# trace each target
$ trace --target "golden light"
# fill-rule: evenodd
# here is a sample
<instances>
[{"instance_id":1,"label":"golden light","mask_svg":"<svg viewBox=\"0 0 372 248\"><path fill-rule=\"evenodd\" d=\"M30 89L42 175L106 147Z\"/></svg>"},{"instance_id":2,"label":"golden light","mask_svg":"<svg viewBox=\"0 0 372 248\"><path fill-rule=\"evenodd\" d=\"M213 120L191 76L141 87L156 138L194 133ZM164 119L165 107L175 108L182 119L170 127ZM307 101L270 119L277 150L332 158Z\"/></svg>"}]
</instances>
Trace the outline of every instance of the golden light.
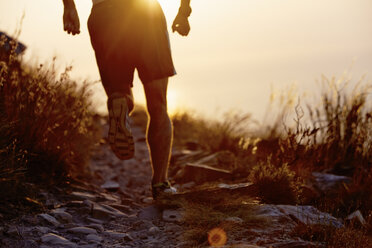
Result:
<instances>
[{"instance_id":1,"label":"golden light","mask_svg":"<svg viewBox=\"0 0 372 248\"><path fill-rule=\"evenodd\" d=\"M173 114L178 111L177 110L179 106L178 98L178 94L175 90L171 89L168 89L167 92L167 99L168 111L170 115L174 115Z\"/></svg>"},{"instance_id":2,"label":"golden light","mask_svg":"<svg viewBox=\"0 0 372 248\"><path fill-rule=\"evenodd\" d=\"M164 12L165 12L165 15L169 15L171 13L176 13L178 9L180 6L180 1L178 0L158 0L158 1L162 7Z\"/></svg>"},{"instance_id":3,"label":"golden light","mask_svg":"<svg viewBox=\"0 0 372 248\"><path fill-rule=\"evenodd\" d=\"M214 228L208 232L208 240L209 244L213 247L218 247L223 246L225 245L227 241L227 237L226 233L223 229L219 228Z\"/></svg>"}]
</instances>

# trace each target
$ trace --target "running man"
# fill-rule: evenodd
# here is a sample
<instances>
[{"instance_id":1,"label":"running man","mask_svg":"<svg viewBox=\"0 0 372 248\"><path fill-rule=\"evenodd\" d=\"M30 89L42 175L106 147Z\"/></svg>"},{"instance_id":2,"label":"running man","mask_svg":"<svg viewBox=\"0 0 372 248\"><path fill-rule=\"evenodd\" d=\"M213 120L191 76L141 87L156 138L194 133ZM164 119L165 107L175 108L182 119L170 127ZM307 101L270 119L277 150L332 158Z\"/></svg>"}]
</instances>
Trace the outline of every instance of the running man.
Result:
<instances>
[{"instance_id":1,"label":"running man","mask_svg":"<svg viewBox=\"0 0 372 248\"><path fill-rule=\"evenodd\" d=\"M94 49L102 83L108 98L107 104L109 113L109 130L108 139L112 150L117 157L123 160L132 158L134 154L134 143L128 120L134 106L132 91L134 70L137 69L145 91L149 121L147 131L147 141L150 153L152 170L152 193L154 199L177 192L170 184L168 180L168 169L172 143L173 133L170 119L167 112L167 101L166 96L169 77L175 75L175 70L172 59L166 22L162 9L157 0L93 0L93 6L88 21L88 27L92 45ZM63 22L65 31L69 34L75 35L80 33L80 23L74 0L63 0L64 6ZM172 30L183 36L187 36L190 30L188 19L191 13L190 0L181 0L179 11L172 25Z\"/></svg>"}]
</instances>

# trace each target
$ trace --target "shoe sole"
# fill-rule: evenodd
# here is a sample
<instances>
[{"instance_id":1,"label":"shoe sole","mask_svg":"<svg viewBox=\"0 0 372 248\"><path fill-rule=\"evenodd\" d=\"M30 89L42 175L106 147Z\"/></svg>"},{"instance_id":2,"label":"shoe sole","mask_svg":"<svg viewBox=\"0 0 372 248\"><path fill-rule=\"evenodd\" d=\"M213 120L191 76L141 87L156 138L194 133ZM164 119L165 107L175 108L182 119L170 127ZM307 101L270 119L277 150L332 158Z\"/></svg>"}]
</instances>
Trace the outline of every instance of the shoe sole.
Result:
<instances>
[{"instance_id":1,"label":"shoe sole","mask_svg":"<svg viewBox=\"0 0 372 248\"><path fill-rule=\"evenodd\" d=\"M112 150L117 157L122 160L126 160L134 157L134 142L133 138L128 121L127 116L127 103L125 97L116 98L111 100L109 108L109 129L108 140Z\"/></svg>"}]
</instances>

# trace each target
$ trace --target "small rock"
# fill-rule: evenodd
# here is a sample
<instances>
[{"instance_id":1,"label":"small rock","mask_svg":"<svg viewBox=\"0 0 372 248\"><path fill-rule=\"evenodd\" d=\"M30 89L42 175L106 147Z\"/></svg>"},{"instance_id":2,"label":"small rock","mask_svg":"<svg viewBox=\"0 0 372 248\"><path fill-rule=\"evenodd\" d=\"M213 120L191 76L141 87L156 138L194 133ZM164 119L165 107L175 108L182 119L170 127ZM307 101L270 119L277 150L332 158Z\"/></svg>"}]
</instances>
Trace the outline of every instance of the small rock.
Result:
<instances>
[{"instance_id":1,"label":"small rock","mask_svg":"<svg viewBox=\"0 0 372 248\"><path fill-rule=\"evenodd\" d=\"M56 220L57 219L52 216L48 214L39 214L38 217L45 222L49 224L53 224L52 225L57 227L58 226L60 225L60 222Z\"/></svg>"},{"instance_id":2,"label":"small rock","mask_svg":"<svg viewBox=\"0 0 372 248\"><path fill-rule=\"evenodd\" d=\"M117 182L109 180L110 181L106 181L102 186L101 184L101 188L111 191L115 191L119 189L120 187L120 186Z\"/></svg>"},{"instance_id":3,"label":"small rock","mask_svg":"<svg viewBox=\"0 0 372 248\"><path fill-rule=\"evenodd\" d=\"M346 220L351 221L349 222L354 222L355 224L355 220L356 221L363 226L365 226L367 223L362 214L360 211L361 210L358 210L352 213L348 216L347 216Z\"/></svg>"},{"instance_id":4,"label":"small rock","mask_svg":"<svg viewBox=\"0 0 372 248\"><path fill-rule=\"evenodd\" d=\"M88 227L92 228L98 231L99 232L103 232L104 231L104 227L100 224L94 223L96 224L91 224L86 227Z\"/></svg>"},{"instance_id":5,"label":"small rock","mask_svg":"<svg viewBox=\"0 0 372 248\"><path fill-rule=\"evenodd\" d=\"M183 183L181 187L184 189L191 189L192 188L196 185L195 182L192 181L190 182L184 184Z\"/></svg>"},{"instance_id":6,"label":"small rock","mask_svg":"<svg viewBox=\"0 0 372 248\"><path fill-rule=\"evenodd\" d=\"M101 242L103 239L99 236L95 234L90 234L86 236L86 238L88 241Z\"/></svg>"},{"instance_id":7,"label":"small rock","mask_svg":"<svg viewBox=\"0 0 372 248\"><path fill-rule=\"evenodd\" d=\"M104 221L89 217L87 217L86 220L93 223L99 224L103 224L104 222Z\"/></svg>"},{"instance_id":8,"label":"small rock","mask_svg":"<svg viewBox=\"0 0 372 248\"><path fill-rule=\"evenodd\" d=\"M22 218L22 222L24 222L33 225L31 226L35 226L38 225L39 221L40 220L36 217L38 216L34 216L35 215L31 216L23 216Z\"/></svg>"},{"instance_id":9,"label":"small rock","mask_svg":"<svg viewBox=\"0 0 372 248\"><path fill-rule=\"evenodd\" d=\"M352 181L350 177L336 175L324 173L314 172L311 174L314 176L315 180L315 185L320 191L327 195L338 188L342 183L346 183L347 184L351 182Z\"/></svg>"},{"instance_id":10,"label":"small rock","mask_svg":"<svg viewBox=\"0 0 372 248\"><path fill-rule=\"evenodd\" d=\"M82 206L83 205L83 201L79 200L73 200L75 201L70 201L65 204L65 206L70 207L72 207L77 208Z\"/></svg>"},{"instance_id":11,"label":"small rock","mask_svg":"<svg viewBox=\"0 0 372 248\"><path fill-rule=\"evenodd\" d=\"M146 204L152 204L154 200L153 199L152 197L147 197L143 199L142 202Z\"/></svg>"},{"instance_id":12,"label":"small rock","mask_svg":"<svg viewBox=\"0 0 372 248\"><path fill-rule=\"evenodd\" d=\"M7 232L8 235L13 236L19 236L20 234L20 233L17 226L13 226L9 227L9 228Z\"/></svg>"},{"instance_id":13,"label":"small rock","mask_svg":"<svg viewBox=\"0 0 372 248\"><path fill-rule=\"evenodd\" d=\"M126 234L126 237L125 235L124 240L128 242L133 241L133 238L128 234Z\"/></svg>"},{"instance_id":14,"label":"small rock","mask_svg":"<svg viewBox=\"0 0 372 248\"><path fill-rule=\"evenodd\" d=\"M37 242L34 240L25 240L25 242L24 247L27 248L25 247L30 248L39 247Z\"/></svg>"},{"instance_id":15,"label":"small rock","mask_svg":"<svg viewBox=\"0 0 372 248\"><path fill-rule=\"evenodd\" d=\"M154 234L159 232L161 230L157 227L155 226L151 226L153 227L150 227L148 231L149 231L150 234Z\"/></svg>"},{"instance_id":16,"label":"small rock","mask_svg":"<svg viewBox=\"0 0 372 248\"><path fill-rule=\"evenodd\" d=\"M103 193L102 192L98 198L97 196L97 200L100 201L105 202L103 201L110 202L119 203L120 201L120 197L117 196L112 194Z\"/></svg>"},{"instance_id":17,"label":"small rock","mask_svg":"<svg viewBox=\"0 0 372 248\"><path fill-rule=\"evenodd\" d=\"M91 209L92 207L93 209L94 204L96 203L90 200L87 199L83 201L83 205L84 205Z\"/></svg>"},{"instance_id":18,"label":"small rock","mask_svg":"<svg viewBox=\"0 0 372 248\"><path fill-rule=\"evenodd\" d=\"M120 217L127 217L127 215L120 211L114 208L104 204L99 204L95 203L93 206L92 211L92 216L97 219L103 220L107 220Z\"/></svg>"},{"instance_id":19,"label":"small rock","mask_svg":"<svg viewBox=\"0 0 372 248\"><path fill-rule=\"evenodd\" d=\"M149 220L160 219L162 215L161 212L161 210L155 206L151 205L142 209L138 212L138 218L144 220Z\"/></svg>"},{"instance_id":20,"label":"small rock","mask_svg":"<svg viewBox=\"0 0 372 248\"><path fill-rule=\"evenodd\" d=\"M182 215L180 210L164 210L162 216L164 221L173 222L181 222L182 219Z\"/></svg>"},{"instance_id":21,"label":"small rock","mask_svg":"<svg viewBox=\"0 0 372 248\"><path fill-rule=\"evenodd\" d=\"M71 223L73 222L73 218L72 215L66 212L62 209L56 209L52 211L53 216L58 220L63 223Z\"/></svg>"},{"instance_id":22,"label":"small rock","mask_svg":"<svg viewBox=\"0 0 372 248\"><path fill-rule=\"evenodd\" d=\"M81 201L88 200L94 201L96 200L96 196L92 194L85 192L72 192L70 195L77 200L83 200Z\"/></svg>"},{"instance_id":23,"label":"small rock","mask_svg":"<svg viewBox=\"0 0 372 248\"><path fill-rule=\"evenodd\" d=\"M51 232L51 229L47 227L39 226L38 227L34 227L33 232L34 232L39 235L43 235L47 233Z\"/></svg>"},{"instance_id":24,"label":"small rock","mask_svg":"<svg viewBox=\"0 0 372 248\"><path fill-rule=\"evenodd\" d=\"M92 234L97 234L97 231L95 229L86 227L73 227L75 228L71 228L66 231L68 232L78 234L85 234L83 235Z\"/></svg>"},{"instance_id":25,"label":"small rock","mask_svg":"<svg viewBox=\"0 0 372 248\"><path fill-rule=\"evenodd\" d=\"M80 241L81 240L77 237L73 237L72 236L71 241L75 243L79 243Z\"/></svg>"},{"instance_id":26,"label":"small rock","mask_svg":"<svg viewBox=\"0 0 372 248\"><path fill-rule=\"evenodd\" d=\"M66 248L74 248L78 246L65 238L58 235L51 233L49 233L41 237L41 240L42 242L52 246L60 246Z\"/></svg>"},{"instance_id":27,"label":"small rock","mask_svg":"<svg viewBox=\"0 0 372 248\"><path fill-rule=\"evenodd\" d=\"M127 214L132 213L132 209L128 206L127 205L113 204L109 204L109 206L110 206L121 211L122 211L122 212Z\"/></svg>"},{"instance_id":28,"label":"small rock","mask_svg":"<svg viewBox=\"0 0 372 248\"><path fill-rule=\"evenodd\" d=\"M241 218L237 217L229 217L225 219L225 221L230 222L237 224L242 224L244 222Z\"/></svg>"},{"instance_id":29,"label":"small rock","mask_svg":"<svg viewBox=\"0 0 372 248\"><path fill-rule=\"evenodd\" d=\"M131 241L133 240L131 236L129 234L125 233L120 233L112 231L106 231L103 233L111 238L116 239L124 239L126 241Z\"/></svg>"}]
</instances>

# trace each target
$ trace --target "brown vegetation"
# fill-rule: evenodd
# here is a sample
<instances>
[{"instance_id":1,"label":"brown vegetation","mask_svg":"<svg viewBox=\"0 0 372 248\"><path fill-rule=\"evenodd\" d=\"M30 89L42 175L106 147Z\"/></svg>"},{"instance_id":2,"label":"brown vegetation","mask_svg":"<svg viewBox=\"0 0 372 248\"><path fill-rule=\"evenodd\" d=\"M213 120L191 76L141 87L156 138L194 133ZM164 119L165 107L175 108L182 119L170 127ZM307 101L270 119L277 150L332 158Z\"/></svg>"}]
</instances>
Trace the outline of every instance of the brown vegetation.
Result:
<instances>
[{"instance_id":1,"label":"brown vegetation","mask_svg":"<svg viewBox=\"0 0 372 248\"><path fill-rule=\"evenodd\" d=\"M27 202L32 205L39 204L35 199L36 195L34 188L52 183L63 183L73 176L83 172L90 156L90 151L97 141L98 128L93 121L95 115L90 103L88 85L78 86L76 82L69 78L70 66L59 77L53 66L46 66L31 67L20 62L16 54L11 52L9 56L4 56L0 63L0 189L0 199L7 203Z\"/></svg>"},{"instance_id":2,"label":"brown vegetation","mask_svg":"<svg viewBox=\"0 0 372 248\"><path fill-rule=\"evenodd\" d=\"M372 108L367 103L372 86L361 79L351 90L352 83L347 80L328 79L323 77L324 88L321 94L320 104L307 104L304 109L299 102L295 108L295 119L293 128L283 121L284 117L288 112L289 106L283 106L283 111L275 123L265 128L260 127L260 132L254 133L251 128L255 123L245 115L226 118L221 122L216 122L204 120L185 113L176 115L173 119L175 139L175 143L189 149L189 142L195 143L212 153L226 150L234 153L237 166L234 173L255 183L258 195L264 203L282 203L301 204L306 200L301 188L308 182L313 180L312 172L319 171L352 177L352 183L342 185L334 194L306 199L307 204L313 204L321 210L328 212L339 218L344 218L356 210L360 210L364 216L368 218L366 226L358 228L351 226L340 229L321 228L306 226L301 228L306 230L297 230L297 237L305 236L312 232L321 238L307 240L324 242L331 247L368 247L371 231L372 199ZM218 219L213 216L212 211L207 216L212 216L209 221ZM204 224L193 223L197 227L204 228ZM200 218L192 215L186 219ZM206 236L199 240L203 243Z\"/></svg>"}]
</instances>

